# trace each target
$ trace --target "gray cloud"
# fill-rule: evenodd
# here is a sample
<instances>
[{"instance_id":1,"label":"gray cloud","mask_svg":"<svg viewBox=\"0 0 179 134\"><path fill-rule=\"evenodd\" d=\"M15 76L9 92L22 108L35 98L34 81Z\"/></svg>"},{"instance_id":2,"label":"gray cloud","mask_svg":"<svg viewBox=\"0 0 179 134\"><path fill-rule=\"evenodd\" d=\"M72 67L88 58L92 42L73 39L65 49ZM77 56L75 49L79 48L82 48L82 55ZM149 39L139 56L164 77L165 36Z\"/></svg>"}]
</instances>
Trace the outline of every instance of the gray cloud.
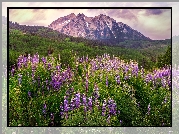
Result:
<instances>
[{"instance_id":1,"label":"gray cloud","mask_svg":"<svg viewBox=\"0 0 179 134\"><path fill-rule=\"evenodd\" d=\"M161 9L147 9L146 12L147 15L152 15L150 14L155 15L160 15L162 13Z\"/></svg>"},{"instance_id":2,"label":"gray cloud","mask_svg":"<svg viewBox=\"0 0 179 134\"><path fill-rule=\"evenodd\" d=\"M119 18L122 18L131 20L132 19L137 20L136 14L133 12L135 10L131 9L121 9L121 11L119 12L115 12L115 16Z\"/></svg>"},{"instance_id":3,"label":"gray cloud","mask_svg":"<svg viewBox=\"0 0 179 134\"><path fill-rule=\"evenodd\" d=\"M146 15L160 15L165 12L171 10L169 9L146 9Z\"/></svg>"}]
</instances>

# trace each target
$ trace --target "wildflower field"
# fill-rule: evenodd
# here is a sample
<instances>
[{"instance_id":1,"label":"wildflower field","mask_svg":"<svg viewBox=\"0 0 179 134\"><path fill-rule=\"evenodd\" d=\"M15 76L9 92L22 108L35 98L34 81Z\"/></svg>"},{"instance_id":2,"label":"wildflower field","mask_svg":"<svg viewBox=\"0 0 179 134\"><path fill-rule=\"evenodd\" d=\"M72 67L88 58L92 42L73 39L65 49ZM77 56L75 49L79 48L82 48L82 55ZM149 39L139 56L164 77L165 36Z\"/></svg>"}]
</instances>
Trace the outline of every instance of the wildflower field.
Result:
<instances>
[{"instance_id":1,"label":"wildflower field","mask_svg":"<svg viewBox=\"0 0 179 134\"><path fill-rule=\"evenodd\" d=\"M122 60L118 57L111 57L107 54L106 54L92 58L84 57L80 58L75 55L70 59L72 64L65 67L62 67L60 56L57 58L50 56L40 58L38 54L35 55L21 56L17 59L17 69L15 66L9 70L9 80L8 84L9 86L9 126L171 126L172 119L171 98L171 66L167 66L162 68L157 68L151 71L145 69L139 66L137 62L131 60L128 62Z\"/></svg>"}]
</instances>

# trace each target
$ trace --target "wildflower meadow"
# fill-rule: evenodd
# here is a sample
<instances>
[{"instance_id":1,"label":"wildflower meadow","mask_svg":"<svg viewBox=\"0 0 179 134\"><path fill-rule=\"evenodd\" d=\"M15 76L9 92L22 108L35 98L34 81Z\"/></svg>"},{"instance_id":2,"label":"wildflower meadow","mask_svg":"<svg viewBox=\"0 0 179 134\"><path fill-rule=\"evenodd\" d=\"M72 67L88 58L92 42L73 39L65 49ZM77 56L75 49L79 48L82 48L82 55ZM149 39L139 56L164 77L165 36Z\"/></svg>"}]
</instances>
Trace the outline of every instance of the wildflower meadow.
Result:
<instances>
[{"instance_id":1,"label":"wildflower meadow","mask_svg":"<svg viewBox=\"0 0 179 134\"><path fill-rule=\"evenodd\" d=\"M162 68L158 68L151 71L146 70L142 67L139 67L137 62L134 61L126 62L117 57L111 57L107 54L93 58L83 57L80 58L75 55L71 58L72 64L62 68L60 60L60 54L58 58L50 56L40 58L38 54L32 55L26 56L21 55L17 60L17 66L13 66L9 71L9 126L171 126L171 66L167 66Z\"/></svg>"}]
</instances>

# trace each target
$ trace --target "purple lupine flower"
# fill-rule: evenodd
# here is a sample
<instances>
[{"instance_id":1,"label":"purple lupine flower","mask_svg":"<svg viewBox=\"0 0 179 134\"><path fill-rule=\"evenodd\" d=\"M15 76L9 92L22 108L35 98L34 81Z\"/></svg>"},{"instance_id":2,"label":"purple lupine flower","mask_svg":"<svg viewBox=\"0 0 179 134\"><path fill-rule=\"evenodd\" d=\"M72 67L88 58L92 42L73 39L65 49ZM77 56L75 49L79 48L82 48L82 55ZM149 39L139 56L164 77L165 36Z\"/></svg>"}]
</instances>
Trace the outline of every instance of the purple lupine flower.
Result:
<instances>
[{"instance_id":1,"label":"purple lupine flower","mask_svg":"<svg viewBox=\"0 0 179 134\"><path fill-rule=\"evenodd\" d=\"M75 108L75 98L72 98L70 104L70 110L74 110Z\"/></svg>"},{"instance_id":2,"label":"purple lupine flower","mask_svg":"<svg viewBox=\"0 0 179 134\"><path fill-rule=\"evenodd\" d=\"M151 108L150 107L150 102L148 106L148 111L147 113L149 116Z\"/></svg>"},{"instance_id":3,"label":"purple lupine flower","mask_svg":"<svg viewBox=\"0 0 179 134\"><path fill-rule=\"evenodd\" d=\"M31 70L32 68L32 73L35 73L36 69L36 66L34 65L32 65Z\"/></svg>"},{"instance_id":4,"label":"purple lupine flower","mask_svg":"<svg viewBox=\"0 0 179 134\"><path fill-rule=\"evenodd\" d=\"M84 111L86 114L87 108L87 104L86 95L84 93L82 96L82 103L84 107Z\"/></svg>"},{"instance_id":5,"label":"purple lupine flower","mask_svg":"<svg viewBox=\"0 0 179 134\"><path fill-rule=\"evenodd\" d=\"M27 57L24 57L23 60L24 67L27 67L27 61L28 63Z\"/></svg>"},{"instance_id":6,"label":"purple lupine flower","mask_svg":"<svg viewBox=\"0 0 179 134\"><path fill-rule=\"evenodd\" d=\"M114 101L113 99L112 101L111 97L108 101L109 114L112 115L116 115L116 108L117 110L116 103Z\"/></svg>"},{"instance_id":7,"label":"purple lupine flower","mask_svg":"<svg viewBox=\"0 0 179 134\"><path fill-rule=\"evenodd\" d=\"M95 83L94 93L93 91L94 100L97 100L99 97L99 91L98 93L99 89L98 87Z\"/></svg>"},{"instance_id":8,"label":"purple lupine flower","mask_svg":"<svg viewBox=\"0 0 179 134\"><path fill-rule=\"evenodd\" d=\"M44 66L46 68L47 59L43 57L41 58Z\"/></svg>"},{"instance_id":9,"label":"purple lupine flower","mask_svg":"<svg viewBox=\"0 0 179 134\"><path fill-rule=\"evenodd\" d=\"M32 92L28 91L28 96L31 97L31 93Z\"/></svg>"},{"instance_id":10,"label":"purple lupine flower","mask_svg":"<svg viewBox=\"0 0 179 134\"><path fill-rule=\"evenodd\" d=\"M74 92L74 88L72 88L74 87L70 88L71 93L72 93Z\"/></svg>"},{"instance_id":11,"label":"purple lupine flower","mask_svg":"<svg viewBox=\"0 0 179 134\"><path fill-rule=\"evenodd\" d=\"M106 106L107 104L105 99L102 106L102 116L105 116L106 108Z\"/></svg>"},{"instance_id":12,"label":"purple lupine flower","mask_svg":"<svg viewBox=\"0 0 179 134\"><path fill-rule=\"evenodd\" d=\"M119 86L120 83L120 76L118 74L116 77L116 81Z\"/></svg>"},{"instance_id":13,"label":"purple lupine flower","mask_svg":"<svg viewBox=\"0 0 179 134\"><path fill-rule=\"evenodd\" d=\"M122 124L122 120L120 120L120 126Z\"/></svg>"},{"instance_id":14,"label":"purple lupine flower","mask_svg":"<svg viewBox=\"0 0 179 134\"><path fill-rule=\"evenodd\" d=\"M82 57L81 59L80 57L79 62L82 63L83 61Z\"/></svg>"},{"instance_id":15,"label":"purple lupine flower","mask_svg":"<svg viewBox=\"0 0 179 134\"><path fill-rule=\"evenodd\" d=\"M22 75L20 74L17 75L19 76L18 80L19 86L21 84L22 80Z\"/></svg>"},{"instance_id":16,"label":"purple lupine flower","mask_svg":"<svg viewBox=\"0 0 179 134\"><path fill-rule=\"evenodd\" d=\"M65 95L64 97L64 111L66 116L65 117L67 120L68 118L68 112L70 109L67 97Z\"/></svg>"},{"instance_id":17,"label":"purple lupine flower","mask_svg":"<svg viewBox=\"0 0 179 134\"><path fill-rule=\"evenodd\" d=\"M88 54L86 57L86 62L88 62Z\"/></svg>"},{"instance_id":18,"label":"purple lupine flower","mask_svg":"<svg viewBox=\"0 0 179 134\"><path fill-rule=\"evenodd\" d=\"M91 112L92 110L92 97L89 97L88 100L88 107Z\"/></svg>"},{"instance_id":19,"label":"purple lupine flower","mask_svg":"<svg viewBox=\"0 0 179 134\"><path fill-rule=\"evenodd\" d=\"M47 107L45 103L44 106L45 110Z\"/></svg>"},{"instance_id":20,"label":"purple lupine flower","mask_svg":"<svg viewBox=\"0 0 179 134\"><path fill-rule=\"evenodd\" d=\"M51 63L48 63L48 70L50 70L52 66Z\"/></svg>"},{"instance_id":21,"label":"purple lupine flower","mask_svg":"<svg viewBox=\"0 0 179 134\"><path fill-rule=\"evenodd\" d=\"M125 74L129 71L129 67L127 66L125 66L125 71L124 69Z\"/></svg>"},{"instance_id":22,"label":"purple lupine flower","mask_svg":"<svg viewBox=\"0 0 179 134\"><path fill-rule=\"evenodd\" d=\"M148 82L152 81L152 75L150 74L149 73L146 77L146 82ZM154 76L155 80L157 77L158 76Z\"/></svg>"},{"instance_id":23,"label":"purple lupine flower","mask_svg":"<svg viewBox=\"0 0 179 134\"><path fill-rule=\"evenodd\" d=\"M97 100L99 97L99 92L98 91L94 91L93 94L95 100Z\"/></svg>"},{"instance_id":24,"label":"purple lupine flower","mask_svg":"<svg viewBox=\"0 0 179 134\"><path fill-rule=\"evenodd\" d=\"M66 96L69 96L70 95L70 91L69 88L66 92Z\"/></svg>"},{"instance_id":25,"label":"purple lupine flower","mask_svg":"<svg viewBox=\"0 0 179 134\"><path fill-rule=\"evenodd\" d=\"M22 60L22 56L21 54L18 58L18 61L17 64L19 70L22 66L21 66L23 61Z\"/></svg>"},{"instance_id":26,"label":"purple lupine flower","mask_svg":"<svg viewBox=\"0 0 179 134\"><path fill-rule=\"evenodd\" d=\"M69 108L68 100L67 99L65 95L64 98L64 112L68 112Z\"/></svg>"},{"instance_id":27,"label":"purple lupine flower","mask_svg":"<svg viewBox=\"0 0 179 134\"><path fill-rule=\"evenodd\" d=\"M44 85L42 85L42 89L44 89Z\"/></svg>"},{"instance_id":28,"label":"purple lupine flower","mask_svg":"<svg viewBox=\"0 0 179 134\"><path fill-rule=\"evenodd\" d=\"M140 107L140 102L137 103L138 107Z\"/></svg>"},{"instance_id":29,"label":"purple lupine flower","mask_svg":"<svg viewBox=\"0 0 179 134\"><path fill-rule=\"evenodd\" d=\"M86 96L83 92L82 99L82 104L85 106L87 106L87 101Z\"/></svg>"},{"instance_id":30,"label":"purple lupine flower","mask_svg":"<svg viewBox=\"0 0 179 134\"><path fill-rule=\"evenodd\" d=\"M76 93L78 94L75 94L75 102L76 108L79 108L80 106L80 93Z\"/></svg>"},{"instance_id":31,"label":"purple lupine flower","mask_svg":"<svg viewBox=\"0 0 179 134\"><path fill-rule=\"evenodd\" d=\"M54 120L54 114L52 112L50 115L50 119L53 120Z\"/></svg>"},{"instance_id":32,"label":"purple lupine flower","mask_svg":"<svg viewBox=\"0 0 179 134\"><path fill-rule=\"evenodd\" d=\"M113 115L116 115L116 111L117 107L116 103L113 103L112 106L113 109L112 110Z\"/></svg>"},{"instance_id":33,"label":"purple lupine flower","mask_svg":"<svg viewBox=\"0 0 179 134\"><path fill-rule=\"evenodd\" d=\"M60 72L61 66L59 65L57 66L56 67L57 71Z\"/></svg>"},{"instance_id":34,"label":"purple lupine flower","mask_svg":"<svg viewBox=\"0 0 179 134\"><path fill-rule=\"evenodd\" d=\"M161 72L162 76L162 77L166 77L167 76L167 72L168 71L164 70Z\"/></svg>"},{"instance_id":35,"label":"purple lupine flower","mask_svg":"<svg viewBox=\"0 0 179 134\"><path fill-rule=\"evenodd\" d=\"M60 106L60 116L63 116L64 114L64 108L62 104Z\"/></svg>"},{"instance_id":36,"label":"purple lupine flower","mask_svg":"<svg viewBox=\"0 0 179 134\"><path fill-rule=\"evenodd\" d=\"M169 87L171 87L171 80L170 80L167 82Z\"/></svg>"},{"instance_id":37,"label":"purple lupine flower","mask_svg":"<svg viewBox=\"0 0 179 134\"><path fill-rule=\"evenodd\" d=\"M125 80L129 79L129 76L127 74L124 78Z\"/></svg>"},{"instance_id":38,"label":"purple lupine flower","mask_svg":"<svg viewBox=\"0 0 179 134\"><path fill-rule=\"evenodd\" d=\"M120 114L120 110L118 110L118 114Z\"/></svg>"},{"instance_id":39,"label":"purple lupine flower","mask_svg":"<svg viewBox=\"0 0 179 134\"><path fill-rule=\"evenodd\" d=\"M43 108L42 112L45 117L46 117L46 113L47 115L46 111L47 107L45 103L43 106Z\"/></svg>"},{"instance_id":40,"label":"purple lupine flower","mask_svg":"<svg viewBox=\"0 0 179 134\"><path fill-rule=\"evenodd\" d=\"M39 55L36 53L32 58L32 63L35 64L39 63Z\"/></svg>"},{"instance_id":41,"label":"purple lupine flower","mask_svg":"<svg viewBox=\"0 0 179 134\"><path fill-rule=\"evenodd\" d=\"M32 78L33 80L35 75L33 71L32 73Z\"/></svg>"},{"instance_id":42,"label":"purple lupine flower","mask_svg":"<svg viewBox=\"0 0 179 134\"><path fill-rule=\"evenodd\" d=\"M29 53L28 56L28 63L31 59L31 57Z\"/></svg>"},{"instance_id":43,"label":"purple lupine flower","mask_svg":"<svg viewBox=\"0 0 179 134\"><path fill-rule=\"evenodd\" d=\"M99 89L97 85L95 83L95 91L99 91Z\"/></svg>"},{"instance_id":44,"label":"purple lupine flower","mask_svg":"<svg viewBox=\"0 0 179 134\"><path fill-rule=\"evenodd\" d=\"M159 72L159 78L162 79L162 72Z\"/></svg>"},{"instance_id":45,"label":"purple lupine flower","mask_svg":"<svg viewBox=\"0 0 179 134\"><path fill-rule=\"evenodd\" d=\"M50 85L52 85L53 88L57 90L59 90L59 89L62 85L64 81L61 75L60 77L60 74L57 74L53 75L52 73L52 77L51 75L52 79L52 82L51 80Z\"/></svg>"},{"instance_id":46,"label":"purple lupine flower","mask_svg":"<svg viewBox=\"0 0 179 134\"><path fill-rule=\"evenodd\" d=\"M11 72L11 76L14 76L15 71L15 67L13 65Z\"/></svg>"},{"instance_id":47,"label":"purple lupine flower","mask_svg":"<svg viewBox=\"0 0 179 134\"><path fill-rule=\"evenodd\" d=\"M111 116L109 115L108 114L107 123L110 124L110 120Z\"/></svg>"},{"instance_id":48,"label":"purple lupine flower","mask_svg":"<svg viewBox=\"0 0 179 134\"><path fill-rule=\"evenodd\" d=\"M138 70L139 70L137 65L135 65L132 71L132 75L134 76L138 76Z\"/></svg>"},{"instance_id":49,"label":"purple lupine flower","mask_svg":"<svg viewBox=\"0 0 179 134\"><path fill-rule=\"evenodd\" d=\"M47 61L45 57L43 57L41 58L43 63L45 64Z\"/></svg>"},{"instance_id":50,"label":"purple lupine flower","mask_svg":"<svg viewBox=\"0 0 179 134\"><path fill-rule=\"evenodd\" d=\"M166 86L166 82L163 78L161 81L163 87L165 88Z\"/></svg>"}]
</instances>

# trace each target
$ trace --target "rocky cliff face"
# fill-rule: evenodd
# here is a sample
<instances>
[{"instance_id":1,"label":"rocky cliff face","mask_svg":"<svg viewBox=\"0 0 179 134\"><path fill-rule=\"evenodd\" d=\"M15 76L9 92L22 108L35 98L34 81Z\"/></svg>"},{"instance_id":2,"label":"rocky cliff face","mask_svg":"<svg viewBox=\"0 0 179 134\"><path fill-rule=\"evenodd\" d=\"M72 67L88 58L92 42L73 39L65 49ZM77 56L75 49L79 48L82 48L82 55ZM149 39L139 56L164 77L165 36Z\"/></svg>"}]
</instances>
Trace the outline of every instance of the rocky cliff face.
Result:
<instances>
[{"instance_id":1,"label":"rocky cliff face","mask_svg":"<svg viewBox=\"0 0 179 134\"><path fill-rule=\"evenodd\" d=\"M48 27L58 31L65 34L76 37L83 37L88 39L105 40L113 40L118 41L131 39L134 40L150 40L150 38L144 36L144 35L137 31L133 29L129 26L128 25L121 22L117 22L112 18L111 18L108 16L101 14L97 16L93 17L88 17L83 14L80 14L76 15L73 13L69 14L69 15L59 18L51 23Z\"/></svg>"}]
</instances>

